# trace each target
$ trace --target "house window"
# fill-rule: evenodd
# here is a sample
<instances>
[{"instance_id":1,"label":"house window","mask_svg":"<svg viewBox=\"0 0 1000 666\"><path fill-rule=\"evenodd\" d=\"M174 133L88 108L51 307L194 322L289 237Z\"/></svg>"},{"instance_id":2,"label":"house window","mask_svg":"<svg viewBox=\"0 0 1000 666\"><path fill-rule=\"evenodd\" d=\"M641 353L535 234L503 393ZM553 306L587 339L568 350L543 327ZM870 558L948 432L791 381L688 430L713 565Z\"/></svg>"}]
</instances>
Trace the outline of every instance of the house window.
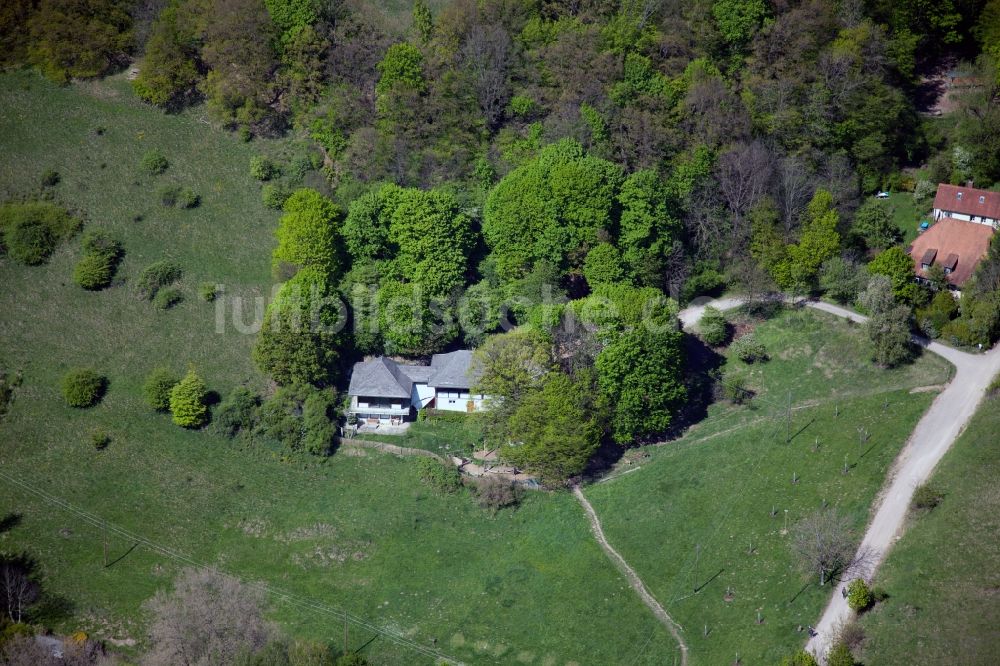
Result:
<instances>
[{"instance_id":1,"label":"house window","mask_svg":"<svg viewBox=\"0 0 1000 666\"><path fill-rule=\"evenodd\" d=\"M945 267L947 268L944 268L944 272L946 275L952 273L952 270L953 269Z\"/></svg>"},{"instance_id":2,"label":"house window","mask_svg":"<svg viewBox=\"0 0 1000 666\"><path fill-rule=\"evenodd\" d=\"M961 201L963 197L963 193L962 192L958 192L957 194L957 198L960 202Z\"/></svg>"},{"instance_id":3,"label":"house window","mask_svg":"<svg viewBox=\"0 0 1000 666\"><path fill-rule=\"evenodd\" d=\"M982 194L979 198L979 202L980 204L984 204L985 202L985 196L983 195Z\"/></svg>"}]
</instances>

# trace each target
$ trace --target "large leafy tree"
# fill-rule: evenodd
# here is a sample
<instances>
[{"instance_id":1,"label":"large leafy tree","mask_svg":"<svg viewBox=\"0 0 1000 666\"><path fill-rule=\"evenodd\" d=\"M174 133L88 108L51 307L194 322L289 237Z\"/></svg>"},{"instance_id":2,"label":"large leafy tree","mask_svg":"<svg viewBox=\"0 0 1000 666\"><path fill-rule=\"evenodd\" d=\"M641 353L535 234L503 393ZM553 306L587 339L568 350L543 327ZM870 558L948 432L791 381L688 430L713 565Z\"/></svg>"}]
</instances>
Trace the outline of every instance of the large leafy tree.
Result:
<instances>
[{"instance_id":1,"label":"large leafy tree","mask_svg":"<svg viewBox=\"0 0 1000 666\"><path fill-rule=\"evenodd\" d=\"M509 419L510 443L503 448L504 457L517 465L538 473L547 482L561 482L582 472L599 445L601 429L596 419L591 399L592 388L587 381L577 381L560 373L552 373L545 377L542 389L524 397Z\"/></svg>"},{"instance_id":2,"label":"large leafy tree","mask_svg":"<svg viewBox=\"0 0 1000 666\"><path fill-rule=\"evenodd\" d=\"M790 278L790 286L800 289L810 289L815 285L823 262L839 254L840 248L840 236L837 230L839 215L834 207L832 194L825 190L818 190L809 204L799 242L788 247L788 274Z\"/></svg>"},{"instance_id":3,"label":"large leafy tree","mask_svg":"<svg viewBox=\"0 0 1000 666\"><path fill-rule=\"evenodd\" d=\"M562 140L543 149L537 158L511 172L493 189L487 198L484 210L483 233L492 253L497 274L505 282L524 276L536 261L547 260L563 269L580 268L589 248L600 242L602 235L611 231L614 223L615 198L623 178L621 167L585 154L581 146L573 140Z\"/></svg>"},{"instance_id":4,"label":"large leafy tree","mask_svg":"<svg viewBox=\"0 0 1000 666\"><path fill-rule=\"evenodd\" d=\"M626 269L632 279L647 285L655 286L662 282L665 254L680 237L681 225L671 209L672 196L667 184L652 170L640 170L627 177L622 184L618 196L618 201L621 207L619 226L618 243Z\"/></svg>"},{"instance_id":5,"label":"large leafy tree","mask_svg":"<svg viewBox=\"0 0 1000 666\"><path fill-rule=\"evenodd\" d=\"M459 206L453 194L440 190L424 190L386 185L361 197L351 204L343 231L348 249L358 262L384 261L388 272L402 280L419 284L429 295L444 295L465 284L469 258L475 240L471 219Z\"/></svg>"},{"instance_id":6,"label":"large leafy tree","mask_svg":"<svg viewBox=\"0 0 1000 666\"><path fill-rule=\"evenodd\" d=\"M856 214L853 229L854 233L861 237L867 247L877 249L889 248L902 240L902 234L894 222L892 212L886 203L874 199L870 199L859 208Z\"/></svg>"},{"instance_id":7,"label":"large leafy tree","mask_svg":"<svg viewBox=\"0 0 1000 666\"><path fill-rule=\"evenodd\" d=\"M253 357L258 366L280 384L289 384L297 382L326 385L335 379L340 357L340 349L344 344L343 331L346 325L346 312L340 308L340 301L323 270L313 267L308 267L301 270L281 288L277 296L268 306L262 327L253 350Z\"/></svg>"},{"instance_id":8,"label":"large leafy tree","mask_svg":"<svg viewBox=\"0 0 1000 666\"><path fill-rule=\"evenodd\" d=\"M683 380L683 355L681 347L682 335L678 327L663 324L649 326L642 324L616 336L598 355L596 362L602 396L612 405L611 433L615 441L623 445L629 445L645 437L663 433L668 429L687 395Z\"/></svg>"},{"instance_id":9,"label":"large leafy tree","mask_svg":"<svg viewBox=\"0 0 1000 666\"><path fill-rule=\"evenodd\" d=\"M116 62L120 62L132 43L130 4L127 0L42 0L27 22L31 38L28 47L28 57L50 79L62 83L72 78L96 77L108 71Z\"/></svg>"},{"instance_id":10,"label":"large leafy tree","mask_svg":"<svg viewBox=\"0 0 1000 666\"><path fill-rule=\"evenodd\" d=\"M335 203L314 190L304 188L294 192L284 204L285 213L281 219L276 233L278 244L273 253L272 262L275 272L280 274L287 267L314 267L334 280L340 271L342 262L337 224L341 213Z\"/></svg>"},{"instance_id":11,"label":"large leafy tree","mask_svg":"<svg viewBox=\"0 0 1000 666\"><path fill-rule=\"evenodd\" d=\"M202 79L200 57L201 43L196 30L194 17L187 3L174 2L163 10L153 25L139 68L139 75L133 82L133 87L139 97L153 104L164 106L178 103L191 93Z\"/></svg>"},{"instance_id":12,"label":"large leafy tree","mask_svg":"<svg viewBox=\"0 0 1000 666\"><path fill-rule=\"evenodd\" d=\"M888 277L892 284L893 295L900 301L911 304L915 302L923 292L915 282L914 267L913 259L899 247L892 247L878 254L867 266L868 273L872 275L882 275Z\"/></svg>"}]
</instances>

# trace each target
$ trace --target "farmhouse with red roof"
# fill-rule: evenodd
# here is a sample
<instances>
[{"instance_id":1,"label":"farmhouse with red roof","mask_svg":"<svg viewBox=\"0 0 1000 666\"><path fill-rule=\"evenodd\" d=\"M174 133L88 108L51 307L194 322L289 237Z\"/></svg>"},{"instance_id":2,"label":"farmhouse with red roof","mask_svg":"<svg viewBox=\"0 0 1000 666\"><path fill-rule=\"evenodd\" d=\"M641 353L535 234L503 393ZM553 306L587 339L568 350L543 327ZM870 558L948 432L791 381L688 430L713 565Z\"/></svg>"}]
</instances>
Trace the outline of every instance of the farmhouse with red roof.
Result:
<instances>
[{"instance_id":1,"label":"farmhouse with red roof","mask_svg":"<svg viewBox=\"0 0 1000 666\"><path fill-rule=\"evenodd\" d=\"M1000 228L1000 193L986 190L973 188L971 182L966 186L960 186L945 184L939 184L933 206L935 220L950 218L987 225L995 229Z\"/></svg>"}]
</instances>

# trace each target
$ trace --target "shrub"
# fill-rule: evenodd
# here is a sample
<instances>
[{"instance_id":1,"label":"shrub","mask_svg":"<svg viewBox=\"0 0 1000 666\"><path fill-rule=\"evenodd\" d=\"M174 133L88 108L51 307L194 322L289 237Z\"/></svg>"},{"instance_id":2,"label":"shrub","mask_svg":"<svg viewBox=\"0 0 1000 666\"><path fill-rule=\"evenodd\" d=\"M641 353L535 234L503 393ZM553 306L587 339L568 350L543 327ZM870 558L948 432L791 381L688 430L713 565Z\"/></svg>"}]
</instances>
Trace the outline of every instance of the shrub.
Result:
<instances>
[{"instance_id":1,"label":"shrub","mask_svg":"<svg viewBox=\"0 0 1000 666\"><path fill-rule=\"evenodd\" d=\"M197 428L203 426L208 420L208 410L206 405L207 389L204 383L192 367L183 379L172 388L170 394L170 410L175 424L187 428Z\"/></svg>"},{"instance_id":2,"label":"shrub","mask_svg":"<svg viewBox=\"0 0 1000 666\"><path fill-rule=\"evenodd\" d=\"M230 438L242 431L249 432L256 426L258 409L260 404L259 397L247 388L238 386L217 408L213 421L213 426L216 431Z\"/></svg>"},{"instance_id":3,"label":"shrub","mask_svg":"<svg viewBox=\"0 0 1000 666\"><path fill-rule=\"evenodd\" d=\"M747 387L747 383L745 378L739 375L723 377L721 381L722 389L722 394L725 399L737 405L743 405L751 402L755 394L752 390Z\"/></svg>"},{"instance_id":4,"label":"shrub","mask_svg":"<svg viewBox=\"0 0 1000 666\"><path fill-rule=\"evenodd\" d=\"M138 286L140 294L147 300L151 300L161 288L170 284L180 279L182 275L182 270L178 264L167 260L162 260L149 265L143 269L138 278Z\"/></svg>"},{"instance_id":5,"label":"shrub","mask_svg":"<svg viewBox=\"0 0 1000 666\"><path fill-rule=\"evenodd\" d=\"M177 204L180 208L189 209L197 207L201 203L200 195L190 189L185 187L180 189L177 196Z\"/></svg>"},{"instance_id":6,"label":"shrub","mask_svg":"<svg viewBox=\"0 0 1000 666\"><path fill-rule=\"evenodd\" d=\"M827 657L827 666L855 666L855 662L849 647L844 642L838 642L830 651Z\"/></svg>"},{"instance_id":7,"label":"shrub","mask_svg":"<svg viewBox=\"0 0 1000 666\"><path fill-rule=\"evenodd\" d=\"M780 663L780 666L819 666L818 662L812 654L804 650L800 650L793 655L784 657Z\"/></svg>"},{"instance_id":8,"label":"shrub","mask_svg":"<svg viewBox=\"0 0 1000 666\"><path fill-rule=\"evenodd\" d=\"M63 378L61 384L62 393L67 404L72 407L79 408L84 408L92 406L100 400L106 387L106 379L91 368L78 368L69 371Z\"/></svg>"},{"instance_id":9,"label":"shrub","mask_svg":"<svg viewBox=\"0 0 1000 666\"><path fill-rule=\"evenodd\" d=\"M369 666L369 663L366 658L359 654L355 653L350 653L339 656L335 662L335 666Z\"/></svg>"},{"instance_id":10,"label":"shrub","mask_svg":"<svg viewBox=\"0 0 1000 666\"><path fill-rule=\"evenodd\" d=\"M167 412L170 408L170 396L172 388L180 381L169 369L161 367L153 370L144 383L142 391L145 402L156 411Z\"/></svg>"},{"instance_id":11,"label":"shrub","mask_svg":"<svg viewBox=\"0 0 1000 666\"><path fill-rule=\"evenodd\" d=\"M331 418L334 414L334 398L332 392L320 390L309 395L303 403L302 418L304 430L302 444L306 451L315 455L329 455L335 438L335 427Z\"/></svg>"},{"instance_id":12,"label":"shrub","mask_svg":"<svg viewBox=\"0 0 1000 666\"><path fill-rule=\"evenodd\" d=\"M938 488L929 483L925 483L918 486L915 490L911 503L911 507L918 510L930 510L936 508L942 500L944 495Z\"/></svg>"},{"instance_id":13,"label":"shrub","mask_svg":"<svg viewBox=\"0 0 1000 666\"><path fill-rule=\"evenodd\" d=\"M723 313L716 308L707 305L699 322L699 330L703 341L710 346L718 346L723 344L727 341L729 333L729 325Z\"/></svg>"},{"instance_id":14,"label":"shrub","mask_svg":"<svg viewBox=\"0 0 1000 666\"><path fill-rule=\"evenodd\" d=\"M168 168L169 164L168 159L159 151L154 149L144 153L140 164L141 170L150 175L158 175L163 173Z\"/></svg>"},{"instance_id":15,"label":"shrub","mask_svg":"<svg viewBox=\"0 0 1000 666\"><path fill-rule=\"evenodd\" d=\"M304 450L317 455L328 455L334 441L335 429L331 418L335 413L334 395L329 390L319 389L303 382L280 387L258 410L258 427L256 432L292 451Z\"/></svg>"},{"instance_id":16,"label":"shrub","mask_svg":"<svg viewBox=\"0 0 1000 666\"><path fill-rule=\"evenodd\" d=\"M461 477L457 468L450 464L442 462L434 458L426 457L421 457L418 462L418 469L423 482L444 493L454 493L461 487Z\"/></svg>"},{"instance_id":17,"label":"shrub","mask_svg":"<svg viewBox=\"0 0 1000 666\"><path fill-rule=\"evenodd\" d=\"M53 187L59 183L61 179L60 175L57 171L49 169L44 172L41 178L41 183L42 187Z\"/></svg>"},{"instance_id":18,"label":"shrub","mask_svg":"<svg viewBox=\"0 0 1000 666\"><path fill-rule=\"evenodd\" d=\"M96 430L91 433L91 442L95 449L99 451L105 449L111 442L111 438L109 434L102 430Z\"/></svg>"},{"instance_id":19,"label":"shrub","mask_svg":"<svg viewBox=\"0 0 1000 666\"><path fill-rule=\"evenodd\" d=\"M481 508L486 509L494 514L504 507L516 506L520 503L523 492L520 486L507 479L499 477L485 477L479 481L476 487L477 502Z\"/></svg>"},{"instance_id":20,"label":"shrub","mask_svg":"<svg viewBox=\"0 0 1000 666\"><path fill-rule=\"evenodd\" d=\"M218 294L217 286L213 283L209 282L204 282L199 285L198 292L200 297L207 302L213 302L216 298Z\"/></svg>"},{"instance_id":21,"label":"shrub","mask_svg":"<svg viewBox=\"0 0 1000 666\"><path fill-rule=\"evenodd\" d=\"M847 597L850 608L856 612L862 612L871 606L874 600L871 589L863 579L858 578L851 581L847 589Z\"/></svg>"},{"instance_id":22,"label":"shrub","mask_svg":"<svg viewBox=\"0 0 1000 666\"><path fill-rule=\"evenodd\" d=\"M85 254L76 265L73 272L73 281L82 288L89 290L100 290L110 285L114 272L114 263L107 257L95 254Z\"/></svg>"},{"instance_id":23,"label":"shrub","mask_svg":"<svg viewBox=\"0 0 1000 666\"><path fill-rule=\"evenodd\" d=\"M261 181L268 181L278 175L278 171L276 165L268 158L260 155L251 157L250 162L250 175L255 179Z\"/></svg>"},{"instance_id":24,"label":"shrub","mask_svg":"<svg viewBox=\"0 0 1000 666\"><path fill-rule=\"evenodd\" d=\"M534 102L530 97L523 95L514 95L510 100L509 105L510 111L513 115L523 117L530 115L535 110L536 106Z\"/></svg>"},{"instance_id":25,"label":"shrub","mask_svg":"<svg viewBox=\"0 0 1000 666\"><path fill-rule=\"evenodd\" d=\"M751 333L748 333L735 340L732 344L730 348L737 358L746 363L751 364L759 361L763 362L768 360L766 349L762 343Z\"/></svg>"},{"instance_id":26,"label":"shrub","mask_svg":"<svg viewBox=\"0 0 1000 666\"><path fill-rule=\"evenodd\" d=\"M291 191L286 187L279 183L268 183L263 186L261 192L263 205L271 209L280 210L291 195Z\"/></svg>"},{"instance_id":27,"label":"shrub","mask_svg":"<svg viewBox=\"0 0 1000 666\"><path fill-rule=\"evenodd\" d=\"M42 263L51 255L59 241L71 235L78 230L81 222L59 206L45 201L32 201L21 203L11 203L0 205L0 232L3 236L1 245L5 246L12 257L29 265L36 265Z\"/></svg>"},{"instance_id":28,"label":"shrub","mask_svg":"<svg viewBox=\"0 0 1000 666\"><path fill-rule=\"evenodd\" d=\"M57 241L50 228L38 220L28 219L26 220L19 220L6 230L4 238L5 244L12 257L28 265L37 265L43 263L54 251Z\"/></svg>"},{"instance_id":29,"label":"shrub","mask_svg":"<svg viewBox=\"0 0 1000 666\"><path fill-rule=\"evenodd\" d=\"M875 603L880 603L884 601L889 598L889 594L884 588L876 586L877 587L873 587L872 592L873 599Z\"/></svg>"},{"instance_id":30,"label":"shrub","mask_svg":"<svg viewBox=\"0 0 1000 666\"><path fill-rule=\"evenodd\" d=\"M168 310L183 301L183 294L178 288L170 287L158 290L153 300L154 306L162 310Z\"/></svg>"}]
</instances>

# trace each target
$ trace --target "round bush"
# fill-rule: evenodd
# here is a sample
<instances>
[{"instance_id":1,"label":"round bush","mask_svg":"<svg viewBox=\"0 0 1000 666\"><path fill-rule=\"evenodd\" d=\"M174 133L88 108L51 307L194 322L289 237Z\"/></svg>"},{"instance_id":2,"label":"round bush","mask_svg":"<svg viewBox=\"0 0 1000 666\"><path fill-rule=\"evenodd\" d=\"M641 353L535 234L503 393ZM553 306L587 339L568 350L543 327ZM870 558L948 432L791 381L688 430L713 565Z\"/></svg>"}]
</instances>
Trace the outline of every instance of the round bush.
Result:
<instances>
[{"instance_id":1,"label":"round bush","mask_svg":"<svg viewBox=\"0 0 1000 666\"><path fill-rule=\"evenodd\" d=\"M253 156L250 160L250 173L253 178L260 181L269 181L277 175L277 169L274 163L266 157L262 156Z\"/></svg>"},{"instance_id":2,"label":"round bush","mask_svg":"<svg viewBox=\"0 0 1000 666\"><path fill-rule=\"evenodd\" d=\"M152 299L161 288L179 280L182 276L182 269L178 264L165 260L152 263L141 271L138 280L138 288L141 295L148 300Z\"/></svg>"},{"instance_id":3,"label":"round bush","mask_svg":"<svg viewBox=\"0 0 1000 666\"><path fill-rule=\"evenodd\" d=\"M831 649L827 657L827 666L855 666L856 663L848 646L844 643L840 642Z\"/></svg>"},{"instance_id":4,"label":"round bush","mask_svg":"<svg viewBox=\"0 0 1000 666\"><path fill-rule=\"evenodd\" d=\"M109 434L102 430L97 430L91 433L91 443L97 451L103 450L109 446L111 442L111 438Z\"/></svg>"},{"instance_id":5,"label":"round bush","mask_svg":"<svg viewBox=\"0 0 1000 666\"><path fill-rule=\"evenodd\" d=\"M744 362L750 364L760 361L766 361L768 358L765 346L751 333L748 333L735 340L730 348L737 357Z\"/></svg>"},{"instance_id":6,"label":"round bush","mask_svg":"<svg viewBox=\"0 0 1000 666\"><path fill-rule=\"evenodd\" d=\"M848 587L848 593L847 597L850 608L856 612L860 612L865 610L871 606L874 601L872 591L863 579L858 578L851 581Z\"/></svg>"},{"instance_id":7,"label":"round bush","mask_svg":"<svg viewBox=\"0 0 1000 666\"><path fill-rule=\"evenodd\" d=\"M85 254L74 268L73 277L74 282L81 287L88 290L100 290L110 285L113 274L113 264L107 257L96 254Z\"/></svg>"},{"instance_id":8,"label":"round bush","mask_svg":"<svg viewBox=\"0 0 1000 666\"><path fill-rule=\"evenodd\" d=\"M171 308L180 303L183 299L183 294L179 289L171 287L158 290L153 300L155 307L162 310L166 310Z\"/></svg>"},{"instance_id":9,"label":"round bush","mask_svg":"<svg viewBox=\"0 0 1000 666\"><path fill-rule=\"evenodd\" d=\"M141 164L142 170L151 175L158 175L163 173L168 168L169 163L165 156L156 149L146 152L142 159Z\"/></svg>"},{"instance_id":10,"label":"round bush","mask_svg":"<svg viewBox=\"0 0 1000 666\"><path fill-rule=\"evenodd\" d=\"M205 402L207 395L207 388L192 368L179 383L172 388L170 395L170 410L173 416L174 423L185 428L199 428L208 422L208 410Z\"/></svg>"},{"instance_id":11,"label":"round bush","mask_svg":"<svg viewBox=\"0 0 1000 666\"><path fill-rule=\"evenodd\" d=\"M172 388L180 381L169 369L160 367L154 370L147 378L143 386L143 396L146 403L155 410L163 412L170 410L170 396Z\"/></svg>"},{"instance_id":12,"label":"round bush","mask_svg":"<svg viewBox=\"0 0 1000 666\"><path fill-rule=\"evenodd\" d=\"M33 219L20 219L8 228L5 235L5 243L11 256L27 265L37 265L42 263L52 254L56 245L56 239L49 226L39 220Z\"/></svg>"},{"instance_id":13,"label":"round bush","mask_svg":"<svg viewBox=\"0 0 1000 666\"><path fill-rule=\"evenodd\" d=\"M201 201L200 195L188 188L181 188L177 195L177 205L182 208L189 209L199 206Z\"/></svg>"},{"instance_id":14,"label":"round bush","mask_svg":"<svg viewBox=\"0 0 1000 666\"><path fill-rule=\"evenodd\" d=\"M292 193L285 187L279 183L268 183L263 186L261 191L263 204L267 207L276 210L280 210Z\"/></svg>"},{"instance_id":15,"label":"round bush","mask_svg":"<svg viewBox=\"0 0 1000 666\"><path fill-rule=\"evenodd\" d=\"M805 650L801 650L790 656L787 656L780 661L781 666L819 666L819 665L814 656Z\"/></svg>"},{"instance_id":16,"label":"round bush","mask_svg":"<svg viewBox=\"0 0 1000 666\"><path fill-rule=\"evenodd\" d=\"M698 325L703 341L707 344L714 347L725 343L729 335L728 323L723 313L719 310L711 306L707 306L704 311Z\"/></svg>"},{"instance_id":17,"label":"round bush","mask_svg":"<svg viewBox=\"0 0 1000 666\"><path fill-rule=\"evenodd\" d=\"M88 368L78 368L70 371L62 378L61 388L65 401L69 406L77 408L84 408L92 406L100 400L104 392L106 384L106 379L95 371Z\"/></svg>"},{"instance_id":18,"label":"round bush","mask_svg":"<svg viewBox=\"0 0 1000 666\"><path fill-rule=\"evenodd\" d=\"M213 283L209 282L204 282L199 285L198 292L200 297L207 302L212 302L217 298L218 294L217 286Z\"/></svg>"}]
</instances>

